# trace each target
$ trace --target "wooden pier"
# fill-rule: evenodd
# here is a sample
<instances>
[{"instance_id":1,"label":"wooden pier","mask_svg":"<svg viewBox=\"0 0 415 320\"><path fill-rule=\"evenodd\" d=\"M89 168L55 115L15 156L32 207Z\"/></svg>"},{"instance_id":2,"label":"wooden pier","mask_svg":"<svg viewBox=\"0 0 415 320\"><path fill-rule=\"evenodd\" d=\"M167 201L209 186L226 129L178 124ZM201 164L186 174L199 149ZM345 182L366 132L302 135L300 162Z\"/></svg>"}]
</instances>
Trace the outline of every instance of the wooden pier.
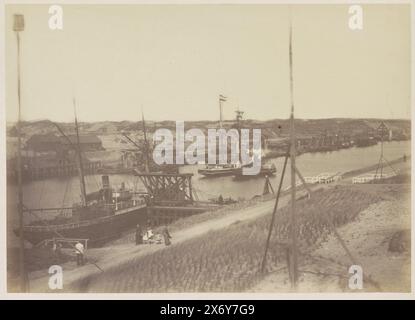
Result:
<instances>
[{"instance_id":1,"label":"wooden pier","mask_svg":"<svg viewBox=\"0 0 415 320\"><path fill-rule=\"evenodd\" d=\"M304 178L307 184L308 183L313 184L317 183L322 184L326 184L338 181L342 179L343 179L343 175L339 172L335 173L330 172L326 172L315 176L306 177Z\"/></svg>"},{"instance_id":2,"label":"wooden pier","mask_svg":"<svg viewBox=\"0 0 415 320\"><path fill-rule=\"evenodd\" d=\"M172 222L177 219L219 208L219 205L205 203L196 201L197 197L194 193L191 179L193 174L189 173L179 174L169 174L157 172L140 172L136 170L134 174L140 178L147 191L148 196L147 201L147 216L149 223L156 225L167 224Z\"/></svg>"},{"instance_id":3,"label":"wooden pier","mask_svg":"<svg viewBox=\"0 0 415 320\"><path fill-rule=\"evenodd\" d=\"M77 175L78 171L76 164L68 164L66 165L49 166L41 167L30 167L26 170L24 172L25 177L31 180L35 180L53 177L59 177L72 176ZM89 162L84 164L84 169L85 173L95 173L101 166L101 162Z\"/></svg>"},{"instance_id":4,"label":"wooden pier","mask_svg":"<svg viewBox=\"0 0 415 320\"><path fill-rule=\"evenodd\" d=\"M363 174L353 178L352 181L353 184L360 184L369 183L375 180L385 179L393 177L397 175L397 173L393 172L389 172L387 173L382 173L382 175L377 174L375 173Z\"/></svg>"}]
</instances>

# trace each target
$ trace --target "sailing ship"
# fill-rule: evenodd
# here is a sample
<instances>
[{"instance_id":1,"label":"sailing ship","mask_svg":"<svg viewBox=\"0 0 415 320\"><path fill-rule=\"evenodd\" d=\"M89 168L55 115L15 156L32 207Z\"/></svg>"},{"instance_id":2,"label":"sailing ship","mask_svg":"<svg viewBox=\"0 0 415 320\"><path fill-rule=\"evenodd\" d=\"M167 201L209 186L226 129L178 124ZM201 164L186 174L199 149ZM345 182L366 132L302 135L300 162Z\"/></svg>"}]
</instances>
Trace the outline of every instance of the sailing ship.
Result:
<instances>
[{"instance_id":1,"label":"sailing ship","mask_svg":"<svg viewBox=\"0 0 415 320\"><path fill-rule=\"evenodd\" d=\"M227 164L209 164L205 166L205 168L198 170L198 173L206 177L212 177L227 176L236 174L242 170L242 168L251 165L249 164L241 165L241 158L239 155L239 162L232 164L233 163ZM239 135L239 150L241 150L240 133L240 122L242 118L244 112L238 109L234 112L236 112L236 127L238 131ZM222 102L225 102L227 98L222 95L219 96L220 114L220 128L222 128Z\"/></svg>"},{"instance_id":2,"label":"sailing ship","mask_svg":"<svg viewBox=\"0 0 415 320\"><path fill-rule=\"evenodd\" d=\"M75 114L76 145L70 144L78 158L78 169L80 181L81 197L80 203L76 203L70 208L48 208L32 209L24 208L24 211L34 214L53 211L61 213L52 220L39 219L28 225L23 226L23 235L24 239L35 245L45 240L55 238L88 239L90 244L95 245L99 245L109 240L117 237L124 231L132 228L139 223L145 222L146 216L146 200L141 194L135 193L130 190L126 189L123 183L120 188L112 188L107 175L102 176L102 188L97 192L86 194L85 180L82 162L81 150L79 140L79 130L76 116ZM67 138L67 137L57 124L55 124L60 133ZM20 237L20 228L14 230L16 235Z\"/></svg>"},{"instance_id":3,"label":"sailing ship","mask_svg":"<svg viewBox=\"0 0 415 320\"><path fill-rule=\"evenodd\" d=\"M209 164L204 168L197 171L200 175L207 177L236 176L234 177L238 179L246 178L250 178L260 176L273 175L278 171L274 164L267 164L261 165L260 172L256 175L243 175L243 168L251 166L252 162L245 164L241 164L241 155L239 155L239 161L234 164ZM239 134L239 150L241 150L241 128L240 123L241 123L244 112L238 109L235 111L236 115L236 128ZM219 95L220 113L220 128L222 128L222 106L221 102L226 101L226 97Z\"/></svg>"}]
</instances>

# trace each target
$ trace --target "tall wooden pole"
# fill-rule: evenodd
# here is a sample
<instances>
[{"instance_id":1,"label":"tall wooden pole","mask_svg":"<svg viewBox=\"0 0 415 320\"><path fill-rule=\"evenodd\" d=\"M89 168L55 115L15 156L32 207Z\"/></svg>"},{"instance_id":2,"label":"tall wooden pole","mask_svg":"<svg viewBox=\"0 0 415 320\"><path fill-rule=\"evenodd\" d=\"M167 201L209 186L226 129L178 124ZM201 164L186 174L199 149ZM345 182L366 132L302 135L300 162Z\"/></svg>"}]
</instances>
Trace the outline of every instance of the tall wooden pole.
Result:
<instances>
[{"instance_id":1,"label":"tall wooden pole","mask_svg":"<svg viewBox=\"0 0 415 320\"><path fill-rule=\"evenodd\" d=\"M289 155L288 151L285 157L285 158L282 172L275 202L270 223L268 234L266 242L264 255L261 264L261 272L264 273L265 269L267 256L269 248L269 245L272 233L273 227L275 222L276 214L280 197L281 190L285 174L288 159Z\"/></svg>"},{"instance_id":2,"label":"tall wooden pole","mask_svg":"<svg viewBox=\"0 0 415 320\"><path fill-rule=\"evenodd\" d=\"M76 135L77 143L77 153L79 165L78 168L80 181L81 193L81 201L84 208L87 204L87 199L85 181L83 164L82 157L82 152L80 142L79 131L76 112L76 103L74 98L73 103L74 104L75 122Z\"/></svg>"},{"instance_id":3,"label":"tall wooden pole","mask_svg":"<svg viewBox=\"0 0 415 320\"><path fill-rule=\"evenodd\" d=\"M297 286L298 270L298 263L297 258L298 254L297 249L297 225L295 208L296 194L296 166L295 162L296 154L296 139L295 135L294 114L293 86L293 70L292 47L292 27L290 24L289 43L289 56L290 78L290 97L291 101L290 132L290 138L291 142L290 151L291 177L291 226L290 230L291 242L291 251L290 268L291 284L293 288Z\"/></svg>"},{"instance_id":4,"label":"tall wooden pole","mask_svg":"<svg viewBox=\"0 0 415 320\"><path fill-rule=\"evenodd\" d=\"M144 146L145 158L145 162L146 160L145 167L145 172L150 172L150 161L149 154L150 150L149 149L149 145L147 137L146 127L145 122L143 111L142 112L142 123L144 139L145 148Z\"/></svg>"},{"instance_id":5,"label":"tall wooden pole","mask_svg":"<svg viewBox=\"0 0 415 320\"><path fill-rule=\"evenodd\" d=\"M238 147L239 161L242 165L241 142L242 139L241 134L241 125L242 117L244 112L239 110L239 105L238 108L236 112L237 130L238 132Z\"/></svg>"},{"instance_id":6,"label":"tall wooden pole","mask_svg":"<svg viewBox=\"0 0 415 320\"><path fill-rule=\"evenodd\" d=\"M383 131L382 129L381 138L381 160L380 167L381 165L380 170L381 170L380 173L380 179L384 178L383 177L383 161L382 163L383 159L384 151L383 145L384 141L383 135Z\"/></svg>"},{"instance_id":7,"label":"tall wooden pole","mask_svg":"<svg viewBox=\"0 0 415 320\"><path fill-rule=\"evenodd\" d=\"M21 70L20 65L20 37L19 32L24 30L24 16L16 14L14 17L14 28L13 28L16 33L17 41L17 83L18 105L18 118L16 127L18 136L17 168L18 190L18 203L17 207L18 211L19 227L19 263L20 283L20 287L22 292L26 292L27 288L26 279L25 260L24 245L23 211L23 198L22 181L22 177L21 140L21 78L20 74Z\"/></svg>"}]
</instances>

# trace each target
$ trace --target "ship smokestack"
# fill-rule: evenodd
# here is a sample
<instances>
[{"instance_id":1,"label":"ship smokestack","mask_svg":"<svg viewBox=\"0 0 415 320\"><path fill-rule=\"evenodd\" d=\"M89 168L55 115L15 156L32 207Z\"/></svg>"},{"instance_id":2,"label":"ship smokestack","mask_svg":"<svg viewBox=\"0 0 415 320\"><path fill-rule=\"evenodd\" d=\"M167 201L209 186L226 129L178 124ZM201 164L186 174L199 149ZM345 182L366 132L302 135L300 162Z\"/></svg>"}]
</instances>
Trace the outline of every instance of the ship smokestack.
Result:
<instances>
[{"instance_id":1,"label":"ship smokestack","mask_svg":"<svg viewBox=\"0 0 415 320\"><path fill-rule=\"evenodd\" d=\"M103 175L102 178L102 187L103 189L107 189L110 188L109 177L108 175Z\"/></svg>"},{"instance_id":2,"label":"ship smokestack","mask_svg":"<svg viewBox=\"0 0 415 320\"><path fill-rule=\"evenodd\" d=\"M107 203L111 203L112 199L112 191L110 186L109 177L108 175L103 175L102 178L102 186L103 200Z\"/></svg>"}]
</instances>

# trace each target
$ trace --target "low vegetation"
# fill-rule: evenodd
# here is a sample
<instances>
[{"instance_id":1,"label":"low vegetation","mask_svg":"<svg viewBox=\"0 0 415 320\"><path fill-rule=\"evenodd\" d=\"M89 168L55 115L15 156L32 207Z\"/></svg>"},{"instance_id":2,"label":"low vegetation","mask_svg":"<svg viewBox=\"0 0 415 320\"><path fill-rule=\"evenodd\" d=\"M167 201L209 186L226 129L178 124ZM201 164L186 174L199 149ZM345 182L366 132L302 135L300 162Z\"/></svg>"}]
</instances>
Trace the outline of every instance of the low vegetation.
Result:
<instances>
[{"instance_id":1,"label":"low vegetation","mask_svg":"<svg viewBox=\"0 0 415 320\"><path fill-rule=\"evenodd\" d=\"M125 263L85 280L81 285L83 291L102 292L229 292L233 291L240 292L251 287L264 277L258 270L264 250L264 246L270 221L270 214L253 221L235 223L227 228L206 234L192 240L180 243L148 255L134 258ZM360 212L381 199L377 194L368 194L352 187L337 187L331 190L316 192L311 199L304 199L297 202L300 251L305 252L315 247L330 233L329 220L336 226L341 226L353 220ZM270 272L285 266L285 253L283 249L288 240L290 226L289 205L278 211L268 258L267 271Z\"/></svg>"}]
</instances>

